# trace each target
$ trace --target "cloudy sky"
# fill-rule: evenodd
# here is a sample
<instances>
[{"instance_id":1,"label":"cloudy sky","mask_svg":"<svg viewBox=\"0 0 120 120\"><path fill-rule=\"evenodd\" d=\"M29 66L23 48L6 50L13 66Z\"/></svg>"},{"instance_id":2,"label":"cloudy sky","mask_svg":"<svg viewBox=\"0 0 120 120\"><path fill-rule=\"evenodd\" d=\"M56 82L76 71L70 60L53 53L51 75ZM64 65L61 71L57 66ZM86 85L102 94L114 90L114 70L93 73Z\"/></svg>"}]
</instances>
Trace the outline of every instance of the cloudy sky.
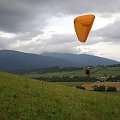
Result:
<instances>
[{"instance_id":1,"label":"cloudy sky","mask_svg":"<svg viewBox=\"0 0 120 120\"><path fill-rule=\"evenodd\" d=\"M44 52L52 52L73 53L82 54L82 53L100 56L113 59L120 61L120 0L0 0L0 50L6 49L15 50L25 52L36 53L40 54ZM86 43L80 43L77 38L74 30L74 26L73 22L75 17L84 14L94 14L96 17L90 34Z\"/></svg>"}]
</instances>

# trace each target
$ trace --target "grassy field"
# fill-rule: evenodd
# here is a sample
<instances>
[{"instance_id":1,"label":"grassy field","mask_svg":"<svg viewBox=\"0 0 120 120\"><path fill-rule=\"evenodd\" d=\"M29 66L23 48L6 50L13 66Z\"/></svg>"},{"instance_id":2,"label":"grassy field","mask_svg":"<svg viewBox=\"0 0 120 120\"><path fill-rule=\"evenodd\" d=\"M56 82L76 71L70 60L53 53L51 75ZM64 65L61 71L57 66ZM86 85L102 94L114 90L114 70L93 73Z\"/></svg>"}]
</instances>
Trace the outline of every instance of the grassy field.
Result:
<instances>
[{"instance_id":1,"label":"grassy field","mask_svg":"<svg viewBox=\"0 0 120 120\"><path fill-rule=\"evenodd\" d=\"M65 86L74 87L78 85L91 84L93 82L53 82L56 84L64 85Z\"/></svg>"},{"instance_id":2,"label":"grassy field","mask_svg":"<svg viewBox=\"0 0 120 120\"><path fill-rule=\"evenodd\" d=\"M96 68L92 70L94 78L95 77L101 77L105 75L108 76L115 76L120 75L120 68L118 67L106 67L102 68L102 67L97 68L96 66Z\"/></svg>"},{"instance_id":3,"label":"grassy field","mask_svg":"<svg viewBox=\"0 0 120 120\"><path fill-rule=\"evenodd\" d=\"M37 72L33 72L28 74L23 75L29 77L33 78L36 77L37 77L37 78L41 76L50 77L57 76L61 77L62 76L80 76L84 77L85 76L84 71L85 70L78 70L74 71L67 71L53 72L49 72L41 74Z\"/></svg>"},{"instance_id":4,"label":"grassy field","mask_svg":"<svg viewBox=\"0 0 120 120\"><path fill-rule=\"evenodd\" d=\"M49 77L54 76L81 76L81 77L85 76L84 71L85 70L79 70L75 71L64 71L60 72L46 73L41 76L45 76Z\"/></svg>"},{"instance_id":5,"label":"grassy field","mask_svg":"<svg viewBox=\"0 0 120 120\"><path fill-rule=\"evenodd\" d=\"M52 83L44 82L19 76L13 75L6 73L0 73L0 120L120 120L120 96L119 94L115 96L108 94L95 93L93 92L81 90L61 85Z\"/></svg>"},{"instance_id":6,"label":"grassy field","mask_svg":"<svg viewBox=\"0 0 120 120\"><path fill-rule=\"evenodd\" d=\"M61 76L59 77L64 76L76 77L74 76L85 77L86 76L84 72L84 70L77 70L75 71L67 71L53 72L49 72L42 74L37 73L39 72L35 72L24 75L32 78L38 77L36 78L39 78L39 76L51 77L56 76ZM120 67L94 67L92 68L91 69L92 77L94 77L98 78L104 76L116 76L120 75Z\"/></svg>"}]
</instances>

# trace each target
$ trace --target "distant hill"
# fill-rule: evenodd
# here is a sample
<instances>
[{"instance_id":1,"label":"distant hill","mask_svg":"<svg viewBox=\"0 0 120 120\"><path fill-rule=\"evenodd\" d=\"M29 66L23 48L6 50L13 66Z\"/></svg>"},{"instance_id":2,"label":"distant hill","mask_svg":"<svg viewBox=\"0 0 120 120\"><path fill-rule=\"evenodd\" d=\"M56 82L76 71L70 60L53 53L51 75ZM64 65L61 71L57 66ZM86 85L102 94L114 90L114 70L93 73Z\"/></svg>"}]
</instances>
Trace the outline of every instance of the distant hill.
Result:
<instances>
[{"instance_id":1,"label":"distant hill","mask_svg":"<svg viewBox=\"0 0 120 120\"><path fill-rule=\"evenodd\" d=\"M96 56L85 54L78 54L64 53L43 53L42 55L46 56L50 56L62 59L71 61L77 63L78 65L81 64L85 66L88 66L86 65L91 66L104 65L102 66L110 65L119 64L120 62L106 58Z\"/></svg>"},{"instance_id":2,"label":"distant hill","mask_svg":"<svg viewBox=\"0 0 120 120\"><path fill-rule=\"evenodd\" d=\"M64 54L60 53L46 54L39 55L37 54L25 53L16 51L8 50L0 50L0 69L1 71L18 70L27 70L43 68L48 67L58 66L63 67L74 66L78 66L95 65L93 66L100 65L109 65L118 64L119 62L112 60L104 58L102 58L95 56L87 55L81 54L83 55L71 54Z\"/></svg>"},{"instance_id":3,"label":"distant hill","mask_svg":"<svg viewBox=\"0 0 120 120\"><path fill-rule=\"evenodd\" d=\"M0 70L27 70L41 68L56 66L63 66L61 67L68 66L75 66L73 65L77 66L77 64L71 61L65 60L59 58L55 58L50 56L44 56L35 54L27 53L20 52L16 51L8 50L0 50Z\"/></svg>"}]
</instances>

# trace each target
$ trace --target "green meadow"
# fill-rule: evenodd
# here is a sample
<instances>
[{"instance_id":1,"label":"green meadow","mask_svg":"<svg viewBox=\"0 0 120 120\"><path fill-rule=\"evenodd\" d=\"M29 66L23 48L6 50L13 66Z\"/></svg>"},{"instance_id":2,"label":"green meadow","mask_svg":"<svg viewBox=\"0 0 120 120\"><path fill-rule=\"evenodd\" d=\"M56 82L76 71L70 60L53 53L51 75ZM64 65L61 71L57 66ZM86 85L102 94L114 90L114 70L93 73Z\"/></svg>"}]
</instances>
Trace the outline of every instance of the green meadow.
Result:
<instances>
[{"instance_id":1,"label":"green meadow","mask_svg":"<svg viewBox=\"0 0 120 120\"><path fill-rule=\"evenodd\" d=\"M84 77L86 76L84 72L84 69L80 69L80 70L67 71L63 71L55 72L57 71L51 72L40 73L38 72L32 72L24 75L29 77L32 78L47 77L53 77L57 76L60 77L65 76L63 77L67 76L72 77L78 76L79 77ZM106 67L108 66L104 67L99 67L100 66L96 67L91 67L92 78L93 77L94 77L98 78L104 76L116 76L120 75L120 67Z\"/></svg>"},{"instance_id":2,"label":"green meadow","mask_svg":"<svg viewBox=\"0 0 120 120\"><path fill-rule=\"evenodd\" d=\"M82 85L91 83L93 82L54 82L54 83L66 86L73 87L77 86L78 85Z\"/></svg>"},{"instance_id":3,"label":"green meadow","mask_svg":"<svg viewBox=\"0 0 120 120\"><path fill-rule=\"evenodd\" d=\"M1 72L0 75L0 120L120 120L120 94L115 95L98 93L87 91L81 90L74 88L58 84L40 81L20 76L10 74Z\"/></svg>"}]
</instances>

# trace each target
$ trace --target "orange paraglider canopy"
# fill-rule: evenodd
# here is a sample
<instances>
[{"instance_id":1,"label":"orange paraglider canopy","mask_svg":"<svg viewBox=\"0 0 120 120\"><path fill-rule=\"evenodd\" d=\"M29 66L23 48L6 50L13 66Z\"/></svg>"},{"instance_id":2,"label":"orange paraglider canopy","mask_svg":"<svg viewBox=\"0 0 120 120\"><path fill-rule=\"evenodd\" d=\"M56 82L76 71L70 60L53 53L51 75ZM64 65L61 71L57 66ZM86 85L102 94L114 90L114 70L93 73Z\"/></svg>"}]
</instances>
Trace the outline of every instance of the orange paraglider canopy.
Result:
<instances>
[{"instance_id":1,"label":"orange paraglider canopy","mask_svg":"<svg viewBox=\"0 0 120 120\"><path fill-rule=\"evenodd\" d=\"M77 36L80 42L85 42L86 41L92 26L95 18L95 16L91 14L87 15L85 15L76 17L74 20L74 25L76 33Z\"/></svg>"}]
</instances>

